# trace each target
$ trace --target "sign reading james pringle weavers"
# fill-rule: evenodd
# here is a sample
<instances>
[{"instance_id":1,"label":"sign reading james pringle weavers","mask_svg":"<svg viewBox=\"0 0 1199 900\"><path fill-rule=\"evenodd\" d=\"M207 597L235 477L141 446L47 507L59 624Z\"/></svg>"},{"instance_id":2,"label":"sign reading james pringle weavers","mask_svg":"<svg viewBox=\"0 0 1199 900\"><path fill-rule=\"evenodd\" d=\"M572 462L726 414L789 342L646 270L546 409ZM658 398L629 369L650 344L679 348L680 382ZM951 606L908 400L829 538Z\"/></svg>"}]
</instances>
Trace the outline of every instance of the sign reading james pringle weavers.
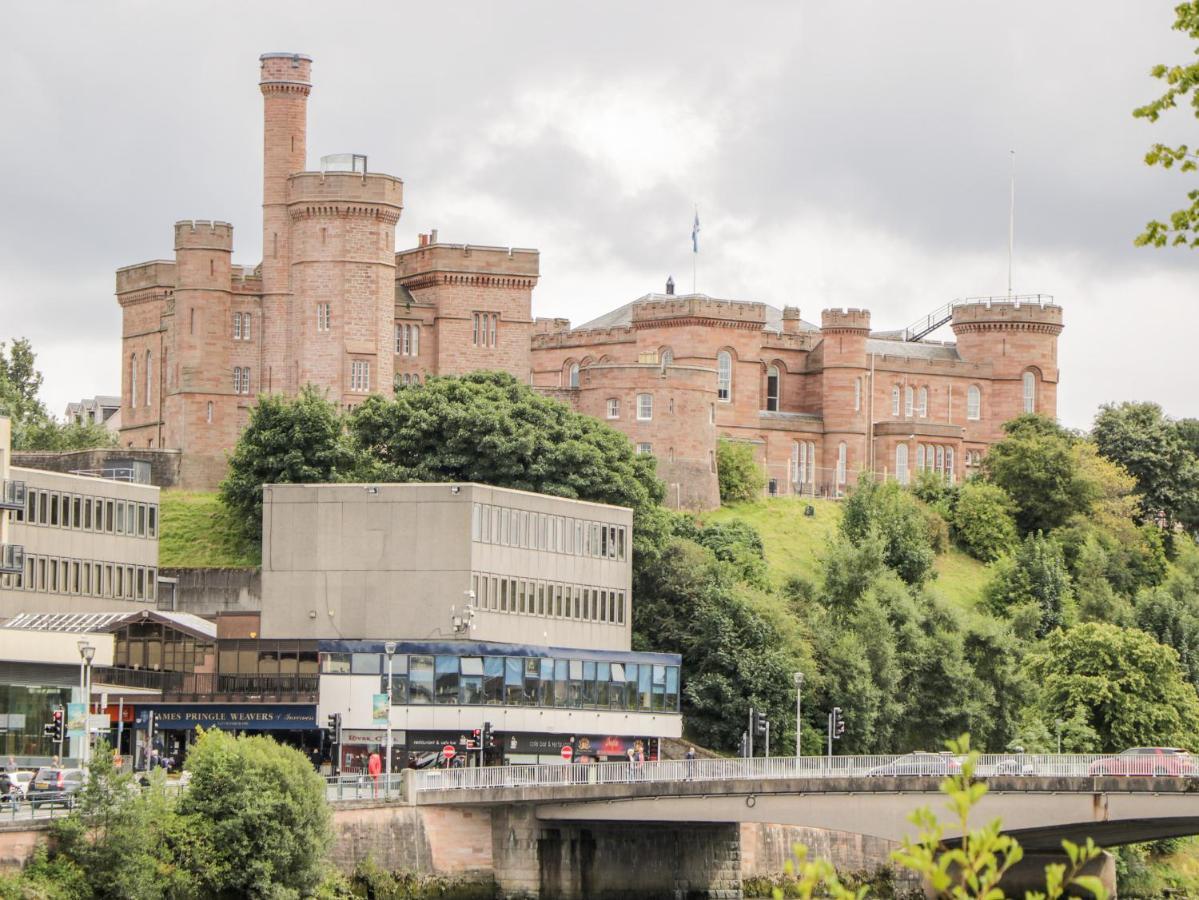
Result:
<instances>
[{"instance_id":1,"label":"sign reading james pringle weavers","mask_svg":"<svg viewBox=\"0 0 1199 900\"><path fill-rule=\"evenodd\" d=\"M197 727L252 731L267 730L300 730L317 728L315 705L263 704L138 704L135 728L146 729L150 711L154 713L154 728L164 730L191 730Z\"/></svg>"}]
</instances>

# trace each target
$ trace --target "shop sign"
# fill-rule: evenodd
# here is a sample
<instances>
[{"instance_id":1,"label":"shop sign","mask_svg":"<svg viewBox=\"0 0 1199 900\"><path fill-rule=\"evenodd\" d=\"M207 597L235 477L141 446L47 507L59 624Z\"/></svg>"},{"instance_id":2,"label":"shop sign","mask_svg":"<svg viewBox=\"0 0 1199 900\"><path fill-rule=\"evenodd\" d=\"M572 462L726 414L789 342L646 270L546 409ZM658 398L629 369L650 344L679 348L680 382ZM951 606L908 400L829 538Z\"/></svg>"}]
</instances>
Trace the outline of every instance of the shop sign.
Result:
<instances>
[{"instance_id":1,"label":"shop sign","mask_svg":"<svg viewBox=\"0 0 1199 900\"><path fill-rule=\"evenodd\" d=\"M111 703L106 706L106 711L109 717L113 722L120 721L128 724L134 722L135 705L130 703L121 704L115 703Z\"/></svg>"},{"instance_id":2,"label":"shop sign","mask_svg":"<svg viewBox=\"0 0 1199 900\"><path fill-rule=\"evenodd\" d=\"M343 728L340 733L342 745L355 744L382 744L386 742L386 729L353 729ZM405 732L400 730L392 729L393 746L403 746L405 738Z\"/></svg>"},{"instance_id":3,"label":"shop sign","mask_svg":"<svg viewBox=\"0 0 1199 900\"><path fill-rule=\"evenodd\" d=\"M439 752L448 744L461 748L466 748L469 741L473 740L471 731L461 732L433 732L409 731L407 737L407 750Z\"/></svg>"},{"instance_id":4,"label":"shop sign","mask_svg":"<svg viewBox=\"0 0 1199 900\"><path fill-rule=\"evenodd\" d=\"M511 733L503 737L503 746L509 753L520 753L550 755L560 755L564 744L573 744L573 755L582 756L624 756L630 748L637 749L638 744L649 754L651 740L632 736L596 736L592 735L580 736L557 734Z\"/></svg>"},{"instance_id":5,"label":"shop sign","mask_svg":"<svg viewBox=\"0 0 1199 900\"><path fill-rule=\"evenodd\" d=\"M317 728L316 705L257 704L147 705L141 703L137 708L135 722L137 728L145 729L150 711L154 713L154 728L164 730L192 730L198 727L228 730L300 730Z\"/></svg>"}]
</instances>

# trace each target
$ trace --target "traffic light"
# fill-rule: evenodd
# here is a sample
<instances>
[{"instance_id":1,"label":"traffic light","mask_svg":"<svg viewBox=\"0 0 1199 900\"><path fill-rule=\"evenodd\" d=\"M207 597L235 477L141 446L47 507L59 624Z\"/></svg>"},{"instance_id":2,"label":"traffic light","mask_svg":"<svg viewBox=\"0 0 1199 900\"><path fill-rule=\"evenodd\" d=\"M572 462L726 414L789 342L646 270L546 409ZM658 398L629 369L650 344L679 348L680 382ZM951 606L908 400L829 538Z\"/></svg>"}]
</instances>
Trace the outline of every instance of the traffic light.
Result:
<instances>
[{"instance_id":1,"label":"traffic light","mask_svg":"<svg viewBox=\"0 0 1199 900\"><path fill-rule=\"evenodd\" d=\"M754 710L754 732L755 736L765 736L767 732L769 724L768 718L765 712Z\"/></svg>"},{"instance_id":2,"label":"traffic light","mask_svg":"<svg viewBox=\"0 0 1199 900\"><path fill-rule=\"evenodd\" d=\"M49 737L55 742L62 742L64 735L64 711L62 707L56 707L52 714L52 721L44 729L45 735Z\"/></svg>"},{"instance_id":3,"label":"traffic light","mask_svg":"<svg viewBox=\"0 0 1199 900\"><path fill-rule=\"evenodd\" d=\"M494 735L492 731L492 726L490 722L484 721L480 737L480 742L479 746L484 749L493 749L495 746Z\"/></svg>"},{"instance_id":4,"label":"traffic light","mask_svg":"<svg viewBox=\"0 0 1199 900\"><path fill-rule=\"evenodd\" d=\"M328 715L327 720L327 727L330 737L331 743L340 743L341 713L333 713Z\"/></svg>"},{"instance_id":5,"label":"traffic light","mask_svg":"<svg viewBox=\"0 0 1199 900\"><path fill-rule=\"evenodd\" d=\"M832 713L833 720L832 735L834 739L839 739L845 731L845 723L842 711L840 707L834 707Z\"/></svg>"}]
</instances>

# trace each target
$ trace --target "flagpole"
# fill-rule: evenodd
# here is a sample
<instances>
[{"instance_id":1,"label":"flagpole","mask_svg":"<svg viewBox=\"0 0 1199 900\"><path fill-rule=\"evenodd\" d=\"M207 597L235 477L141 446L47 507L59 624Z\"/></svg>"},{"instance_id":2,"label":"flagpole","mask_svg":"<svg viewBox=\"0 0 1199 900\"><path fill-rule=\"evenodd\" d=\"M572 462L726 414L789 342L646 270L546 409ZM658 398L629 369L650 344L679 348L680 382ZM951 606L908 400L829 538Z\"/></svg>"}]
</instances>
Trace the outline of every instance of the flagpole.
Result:
<instances>
[{"instance_id":1,"label":"flagpole","mask_svg":"<svg viewBox=\"0 0 1199 900\"><path fill-rule=\"evenodd\" d=\"M1015 191L1015 151L1013 148L1010 152L1010 187L1009 210L1008 289L1008 299L1012 299L1013 282L1012 275L1014 243L1014 213Z\"/></svg>"}]
</instances>

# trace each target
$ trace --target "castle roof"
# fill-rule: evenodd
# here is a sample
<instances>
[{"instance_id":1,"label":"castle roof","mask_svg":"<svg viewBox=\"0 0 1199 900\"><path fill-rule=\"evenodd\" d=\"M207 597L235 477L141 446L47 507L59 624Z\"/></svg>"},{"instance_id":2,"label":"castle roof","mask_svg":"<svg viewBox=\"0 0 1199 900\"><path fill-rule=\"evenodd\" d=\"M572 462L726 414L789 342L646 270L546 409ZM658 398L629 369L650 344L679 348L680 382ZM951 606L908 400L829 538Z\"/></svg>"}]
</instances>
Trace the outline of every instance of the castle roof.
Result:
<instances>
[{"instance_id":1,"label":"castle roof","mask_svg":"<svg viewBox=\"0 0 1199 900\"><path fill-rule=\"evenodd\" d=\"M631 325L633 318L633 310L639 304L688 299L693 298L731 304L748 304L753 301L726 300L702 294L674 294L650 293L638 298L596 318L572 329L576 331L606 329ZM768 304L756 303L765 309L764 331L782 332L782 310ZM818 331L820 327L809 322L800 320L800 331Z\"/></svg>"},{"instance_id":2,"label":"castle roof","mask_svg":"<svg viewBox=\"0 0 1199 900\"><path fill-rule=\"evenodd\" d=\"M957 361L961 359L955 344L937 342L909 341L902 340L899 332L873 332L865 343L866 353L930 360L940 360Z\"/></svg>"}]
</instances>

